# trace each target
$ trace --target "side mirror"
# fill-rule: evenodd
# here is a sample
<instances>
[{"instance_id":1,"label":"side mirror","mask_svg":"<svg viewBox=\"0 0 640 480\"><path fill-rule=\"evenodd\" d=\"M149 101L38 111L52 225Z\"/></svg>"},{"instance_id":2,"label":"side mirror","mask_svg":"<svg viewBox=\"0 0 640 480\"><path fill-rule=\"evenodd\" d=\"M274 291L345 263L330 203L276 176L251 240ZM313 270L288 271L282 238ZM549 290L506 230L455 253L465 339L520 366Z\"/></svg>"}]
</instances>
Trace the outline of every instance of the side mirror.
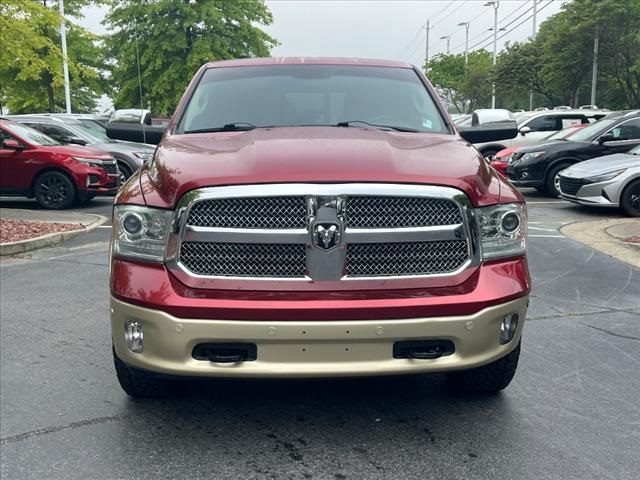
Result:
<instances>
[{"instance_id":1,"label":"side mirror","mask_svg":"<svg viewBox=\"0 0 640 480\"><path fill-rule=\"evenodd\" d=\"M598 139L598 143L601 145L605 143L605 142L614 141L615 139L614 135L610 133L609 133L601 135Z\"/></svg>"},{"instance_id":2,"label":"side mirror","mask_svg":"<svg viewBox=\"0 0 640 480\"><path fill-rule=\"evenodd\" d=\"M524 136L528 133L532 132L531 131L531 128L527 126L524 126L519 129L520 134Z\"/></svg>"},{"instance_id":3,"label":"side mirror","mask_svg":"<svg viewBox=\"0 0 640 480\"><path fill-rule=\"evenodd\" d=\"M148 126L143 125L118 122L109 122L107 125L107 136L112 139L128 141L140 143L157 144L160 142L167 128L167 125L157 126L156 125Z\"/></svg>"},{"instance_id":4,"label":"side mirror","mask_svg":"<svg viewBox=\"0 0 640 480\"><path fill-rule=\"evenodd\" d=\"M21 150L25 148L25 146L19 143L17 140L13 139L7 139L2 142L2 148L14 150Z\"/></svg>"},{"instance_id":5,"label":"side mirror","mask_svg":"<svg viewBox=\"0 0 640 480\"><path fill-rule=\"evenodd\" d=\"M85 140L81 138L77 137L66 137L64 143L81 145L85 146L89 143Z\"/></svg>"},{"instance_id":6,"label":"side mirror","mask_svg":"<svg viewBox=\"0 0 640 480\"><path fill-rule=\"evenodd\" d=\"M495 141L515 138L518 133L517 124L513 115L510 111L503 109L481 109L473 112L472 117L472 127L459 127L458 129L460 136L470 143L479 143Z\"/></svg>"}]
</instances>

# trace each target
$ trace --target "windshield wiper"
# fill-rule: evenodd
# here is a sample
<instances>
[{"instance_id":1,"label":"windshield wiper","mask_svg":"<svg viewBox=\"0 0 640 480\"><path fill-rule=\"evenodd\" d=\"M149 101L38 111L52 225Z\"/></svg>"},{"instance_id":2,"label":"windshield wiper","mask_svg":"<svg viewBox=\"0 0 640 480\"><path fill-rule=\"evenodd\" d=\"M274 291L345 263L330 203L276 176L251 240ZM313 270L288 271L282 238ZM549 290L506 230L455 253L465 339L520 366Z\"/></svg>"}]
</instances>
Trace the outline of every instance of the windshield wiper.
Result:
<instances>
[{"instance_id":1,"label":"windshield wiper","mask_svg":"<svg viewBox=\"0 0 640 480\"><path fill-rule=\"evenodd\" d=\"M226 132L227 131L245 131L252 130L258 127L250 123L243 122L227 123L221 127L214 127L197 129L189 130L184 131L185 134L198 133Z\"/></svg>"},{"instance_id":2,"label":"windshield wiper","mask_svg":"<svg viewBox=\"0 0 640 480\"><path fill-rule=\"evenodd\" d=\"M408 132L417 133L421 131L413 128L397 126L378 124L374 124L366 121L360 120L352 120L350 121L345 121L339 122L334 125L337 127L350 127L359 124L365 125L380 129L387 130L391 130L403 132Z\"/></svg>"}]
</instances>

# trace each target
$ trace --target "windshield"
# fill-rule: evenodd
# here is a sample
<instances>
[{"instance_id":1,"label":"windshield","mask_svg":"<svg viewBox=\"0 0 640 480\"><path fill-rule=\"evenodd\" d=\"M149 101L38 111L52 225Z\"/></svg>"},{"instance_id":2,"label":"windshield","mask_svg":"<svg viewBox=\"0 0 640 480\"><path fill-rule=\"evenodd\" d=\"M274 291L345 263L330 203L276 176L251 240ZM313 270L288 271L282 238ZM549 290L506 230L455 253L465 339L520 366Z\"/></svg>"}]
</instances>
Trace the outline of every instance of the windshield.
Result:
<instances>
[{"instance_id":1,"label":"windshield","mask_svg":"<svg viewBox=\"0 0 640 480\"><path fill-rule=\"evenodd\" d=\"M84 121L80 120L72 123L75 128L79 130L85 135L91 137L94 142L105 143L111 143L114 141L106 135L106 130L102 127L90 120L88 121Z\"/></svg>"},{"instance_id":2,"label":"windshield","mask_svg":"<svg viewBox=\"0 0 640 480\"><path fill-rule=\"evenodd\" d=\"M573 137L573 135L583 127L579 126L569 127L552 133L542 140L555 140L568 138Z\"/></svg>"},{"instance_id":3,"label":"windshield","mask_svg":"<svg viewBox=\"0 0 640 480\"><path fill-rule=\"evenodd\" d=\"M592 140L605 130L615 124L618 119L609 119L603 118L581 129L570 137L572 141L590 141Z\"/></svg>"},{"instance_id":4,"label":"windshield","mask_svg":"<svg viewBox=\"0 0 640 480\"><path fill-rule=\"evenodd\" d=\"M412 69L383 67L328 65L272 65L244 67L211 68L206 71L189 102L179 124L178 133L240 125L245 129L256 127L279 126L352 126L367 128L378 126L397 127L420 132L448 133L446 125L427 89Z\"/></svg>"},{"instance_id":5,"label":"windshield","mask_svg":"<svg viewBox=\"0 0 640 480\"><path fill-rule=\"evenodd\" d=\"M524 113L515 114L515 119L517 124L519 125L539 112L522 112Z\"/></svg>"},{"instance_id":6,"label":"windshield","mask_svg":"<svg viewBox=\"0 0 640 480\"><path fill-rule=\"evenodd\" d=\"M635 147L628 152L629 154L636 155L640 156L640 145Z\"/></svg>"},{"instance_id":7,"label":"windshield","mask_svg":"<svg viewBox=\"0 0 640 480\"><path fill-rule=\"evenodd\" d=\"M54 146L61 145L60 143L48 136L28 126L21 124L12 123L10 126L6 125L10 128L10 132L32 144L43 146Z\"/></svg>"}]
</instances>

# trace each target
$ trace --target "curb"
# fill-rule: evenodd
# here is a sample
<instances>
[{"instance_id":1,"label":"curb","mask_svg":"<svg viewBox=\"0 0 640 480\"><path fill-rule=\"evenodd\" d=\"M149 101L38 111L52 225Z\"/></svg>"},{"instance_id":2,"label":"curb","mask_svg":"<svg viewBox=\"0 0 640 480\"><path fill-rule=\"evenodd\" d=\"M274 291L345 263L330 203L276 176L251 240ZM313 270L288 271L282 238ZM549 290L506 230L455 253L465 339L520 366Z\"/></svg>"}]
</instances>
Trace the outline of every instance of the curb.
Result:
<instances>
[{"instance_id":1,"label":"curb","mask_svg":"<svg viewBox=\"0 0 640 480\"><path fill-rule=\"evenodd\" d=\"M570 238L617 259L640 269L640 245L624 241L623 239L608 232L608 229L616 225L637 222L637 219L630 218L622 219L614 219L594 221L578 222L565 225L559 229L561 233Z\"/></svg>"},{"instance_id":2,"label":"curb","mask_svg":"<svg viewBox=\"0 0 640 480\"><path fill-rule=\"evenodd\" d=\"M84 214L97 218L93 222L86 226L78 224L81 228L74 230L63 232L52 233L37 237L25 240L0 244L0 256L4 256L13 255L39 249L58 245L69 239L92 230L106 222L108 218L101 215L93 214Z\"/></svg>"}]
</instances>

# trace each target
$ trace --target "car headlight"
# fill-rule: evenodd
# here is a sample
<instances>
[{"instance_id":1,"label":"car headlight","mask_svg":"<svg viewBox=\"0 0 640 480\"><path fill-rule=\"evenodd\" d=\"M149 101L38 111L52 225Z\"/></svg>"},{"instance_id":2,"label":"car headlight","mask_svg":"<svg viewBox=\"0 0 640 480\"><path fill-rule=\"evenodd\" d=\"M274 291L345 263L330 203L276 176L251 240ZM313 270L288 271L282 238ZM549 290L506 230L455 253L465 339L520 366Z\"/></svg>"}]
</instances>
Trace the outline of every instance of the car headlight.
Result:
<instances>
[{"instance_id":1,"label":"car headlight","mask_svg":"<svg viewBox=\"0 0 640 480\"><path fill-rule=\"evenodd\" d=\"M76 157L71 157L75 160L89 165L93 167L102 167L102 161L98 159L94 158Z\"/></svg>"},{"instance_id":2,"label":"car headlight","mask_svg":"<svg viewBox=\"0 0 640 480\"><path fill-rule=\"evenodd\" d=\"M112 251L118 256L157 262L164 262L164 255L166 239L171 225L172 211L131 205L119 205L114 207L113 223L114 233L112 240Z\"/></svg>"},{"instance_id":3,"label":"car headlight","mask_svg":"<svg viewBox=\"0 0 640 480\"><path fill-rule=\"evenodd\" d=\"M146 162L146 161L150 161L153 157L153 152L148 152L144 151L146 152L133 152L133 155L141 159Z\"/></svg>"},{"instance_id":4,"label":"car headlight","mask_svg":"<svg viewBox=\"0 0 640 480\"><path fill-rule=\"evenodd\" d=\"M478 228L481 236L482 254L484 260L512 256L524 253L526 248L527 222L526 206L522 204L502 204L493 206L476 209L477 215Z\"/></svg>"},{"instance_id":5,"label":"car headlight","mask_svg":"<svg viewBox=\"0 0 640 480\"><path fill-rule=\"evenodd\" d=\"M587 177L585 179L593 183L596 183L608 181L613 179L619 175L626 171L626 169L622 169L611 172L602 175Z\"/></svg>"},{"instance_id":6,"label":"car headlight","mask_svg":"<svg viewBox=\"0 0 640 480\"><path fill-rule=\"evenodd\" d=\"M535 151L537 152L532 152L526 153L519 159L522 161L526 161L536 159L542 156L547 152L544 151Z\"/></svg>"}]
</instances>

